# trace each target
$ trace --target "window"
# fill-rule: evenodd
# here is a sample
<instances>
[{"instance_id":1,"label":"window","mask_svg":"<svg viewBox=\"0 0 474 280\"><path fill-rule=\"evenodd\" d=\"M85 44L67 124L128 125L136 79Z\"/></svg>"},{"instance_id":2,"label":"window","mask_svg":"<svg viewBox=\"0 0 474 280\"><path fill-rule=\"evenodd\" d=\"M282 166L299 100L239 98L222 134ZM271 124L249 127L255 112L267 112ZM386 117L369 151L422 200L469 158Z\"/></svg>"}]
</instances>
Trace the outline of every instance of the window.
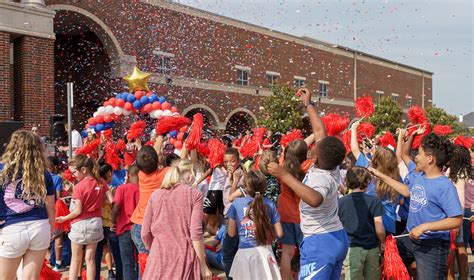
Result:
<instances>
[{"instance_id":1,"label":"window","mask_svg":"<svg viewBox=\"0 0 474 280\"><path fill-rule=\"evenodd\" d=\"M412 98L408 98L406 101L406 108L410 108L412 105Z\"/></svg>"},{"instance_id":2,"label":"window","mask_svg":"<svg viewBox=\"0 0 474 280\"><path fill-rule=\"evenodd\" d=\"M172 64L172 59L174 58L174 54L169 53L157 50L154 50L153 53L155 56L157 64L157 69L156 69L158 73L167 75L171 74L171 71L173 67Z\"/></svg>"},{"instance_id":3,"label":"window","mask_svg":"<svg viewBox=\"0 0 474 280\"><path fill-rule=\"evenodd\" d=\"M392 94L392 99L394 102L398 102L398 94Z\"/></svg>"},{"instance_id":4,"label":"window","mask_svg":"<svg viewBox=\"0 0 474 280\"><path fill-rule=\"evenodd\" d=\"M280 76L280 74L278 72L266 71L266 74L269 87L270 88L275 84Z\"/></svg>"},{"instance_id":5,"label":"window","mask_svg":"<svg viewBox=\"0 0 474 280\"><path fill-rule=\"evenodd\" d=\"M327 98L328 94L328 86L330 84L326 81L319 81L319 94L320 98L324 99Z\"/></svg>"},{"instance_id":6,"label":"window","mask_svg":"<svg viewBox=\"0 0 474 280\"><path fill-rule=\"evenodd\" d=\"M306 78L304 77L298 76L294 76L294 86L295 88L299 88L305 85Z\"/></svg>"},{"instance_id":7,"label":"window","mask_svg":"<svg viewBox=\"0 0 474 280\"><path fill-rule=\"evenodd\" d=\"M249 71L247 70L237 69L237 82L240 86L241 85L247 86L249 83Z\"/></svg>"},{"instance_id":8,"label":"window","mask_svg":"<svg viewBox=\"0 0 474 280\"><path fill-rule=\"evenodd\" d=\"M384 92L382 91L378 91L378 90L376 91L377 97L378 102L380 102L383 97L384 97Z\"/></svg>"}]
</instances>

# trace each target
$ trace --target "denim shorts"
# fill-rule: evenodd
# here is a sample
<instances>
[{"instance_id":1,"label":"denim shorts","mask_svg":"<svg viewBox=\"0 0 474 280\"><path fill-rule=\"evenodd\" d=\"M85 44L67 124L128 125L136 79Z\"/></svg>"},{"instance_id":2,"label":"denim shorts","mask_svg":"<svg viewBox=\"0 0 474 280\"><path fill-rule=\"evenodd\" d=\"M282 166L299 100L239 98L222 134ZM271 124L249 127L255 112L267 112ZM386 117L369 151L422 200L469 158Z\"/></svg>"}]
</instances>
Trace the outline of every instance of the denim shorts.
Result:
<instances>
[{"instance_id":1,"label":"denim shorts","mask_svg":"<svg viewBox=\"0 0 474 280\"><path fill-rule=\"evenodd\" d=\"M279 242L285 245L291 245L298 246L302 243L303 239L303 234L301 230L300 224L294 223L289 223L281 222L283 230L283 237L278 239Z\"/></svg>"},{"instance_id":2,"label":"denim shorts","mask_svg":"<svg viewBox=\"0 0 474 280\"><path fill-rule=\"evenodd\" d=\"M104 234L102 224L102 218L99 217L89 218L90 219L81 220L71 224L71 230L69 234L69 238L72 243L84 245L92 244L97 243L104 239Z\"/></svg>"}]
</instances>

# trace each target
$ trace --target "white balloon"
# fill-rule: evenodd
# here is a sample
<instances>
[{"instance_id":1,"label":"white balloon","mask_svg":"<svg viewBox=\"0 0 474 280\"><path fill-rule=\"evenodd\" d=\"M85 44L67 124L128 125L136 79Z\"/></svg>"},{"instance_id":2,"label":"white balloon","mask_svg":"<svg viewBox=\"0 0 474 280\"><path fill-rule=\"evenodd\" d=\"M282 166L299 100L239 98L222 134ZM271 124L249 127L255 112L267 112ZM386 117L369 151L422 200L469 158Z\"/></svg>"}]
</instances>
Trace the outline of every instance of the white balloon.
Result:
<instances>
[{"instance_id":1,"label":"white balloon","mask_svg":"<svg viewBox=\"0 0 474 280\"><path fill-rule=\"evenodd\" d=\"M163 116L171 116L172 114L173 113L169 110L164 110L163 112Z\"/></svg>"},{"instance_id":2,"label":"white balloon","mask_svg":"<svg viewBox=\"0 0 474 280\"><path fill-rule=\"evenodd\" d=\"M122 115L124 110L123 109L119 107L115 107L114 109L113 107L113 113L116 115Z\"/></svg>"},{"instance_id":3,"label":"white balloon","mask_svg":"<svg viewBox=\"0 0 474 280\"><path fill-rule=\"evenodd\" d=\"M156 118L156 114L155 116L156 110L152 111L149 113L149 115L151 118Z\"/></svg>"},{"instance_id":4,"label":"white balloon","mask_svg":"<svg viewBox=\"0 0 474 280\"><path fill-rule=\"evenodd\" d=\"M99 115L99 113L97 111L93 113L93 117L95 117Z\"/></svg>"},{"instance_id":5,"label":"white balloon","mask_svg":"<svg viewBox=\"0 0 474 280\"><path fill-rule=\"evenodd\" d=\"M177 112L175 112L171 114L173 115L171 116L177 116L181 115Z\"/></svg>"},{"instance_id":6,"label":"white balloon","mask_svg":"<svg viewBox=\"0 0 474 280\"><path fill-rule=\"evenodd\" d=\"M123 110L123 115L127 116L131 114L132 112L127 110Z\"/></svg>"},{"instance_id":7,"label":"white balloon","mask_svg":"<svg viewBox=\"0 0 474 280\"><path fill-rule=\"evenodd\" d=\"M110 114L109 115L113 113L114 111L114 107L110 105L109 105L105 107L105 110L106 114Z\"/></svg>"},{"instance_id":8,"label":"white balloon","mask_svg":"<svg viewBox=\"0 0 474 280\"><path fill-rule=\"evenodd\" d=\"M158 118L162 116L163 116L163 111L161 110L156 110L155 114L156 118Z\"/></svg>"},{"instance_id":9,"label":"white balloon","mask_svg":"<svg viewBox=\"0 0 474 280\"><path fill-rule=\"evenodd\" d=\"M97 111L100 115L104 115L105 113L105 107L101 106L97 109Z\"/></svg>"}]
</instances>

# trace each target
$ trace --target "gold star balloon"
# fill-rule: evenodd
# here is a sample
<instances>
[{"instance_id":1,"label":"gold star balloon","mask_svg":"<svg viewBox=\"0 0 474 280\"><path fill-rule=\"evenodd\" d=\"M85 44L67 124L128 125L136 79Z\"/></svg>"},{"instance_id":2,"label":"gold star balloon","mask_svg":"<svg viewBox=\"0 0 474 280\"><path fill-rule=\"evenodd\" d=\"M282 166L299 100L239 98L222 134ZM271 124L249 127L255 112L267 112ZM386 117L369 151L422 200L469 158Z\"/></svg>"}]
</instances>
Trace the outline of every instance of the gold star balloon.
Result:
<instances>
[{"instance_id":1,"label":"gold star balloon","mask_svg":"<svg viewBox=\"0 0 474 280\"><path fill-rule=\"evenodd\" d=\"M123 77L124 80L128 82L130 92L134 92L138 90L144 90L148 92L151 90L148 88L147 81L152 74L150 73L142 72L138 67L134 66L132 73L130 75Z\"/></svg>"}]
</instances>

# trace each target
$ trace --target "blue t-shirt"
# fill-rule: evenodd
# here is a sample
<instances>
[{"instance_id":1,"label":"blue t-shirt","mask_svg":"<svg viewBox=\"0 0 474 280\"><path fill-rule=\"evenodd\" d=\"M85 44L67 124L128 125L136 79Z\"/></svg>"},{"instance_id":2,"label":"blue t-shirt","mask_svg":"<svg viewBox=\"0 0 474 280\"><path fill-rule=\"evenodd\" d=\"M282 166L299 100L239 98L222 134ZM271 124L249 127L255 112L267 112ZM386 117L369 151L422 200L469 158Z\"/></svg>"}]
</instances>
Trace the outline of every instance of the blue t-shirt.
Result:
<instances>
[{"instance_id":1,"label":"blue t-shirt","mask_svg":"<svg viewBox=\"0 0 474 280\"><path fill-rule=\"evenodd\" d=\"M239 248L253 248L258 246L255 236L254 225L253 221L246 216L246 212L249 204L254 200L250 197L243 197L235 200L230 207L227 213L228 217L236 221L238 234L239 234ZM274 204L270 199L264 198L264 203L267 208L268 215L270 219L271 224L275 224L280 221L280 217L278 212Z\"/></svg>"},{"instance_id":2,"label":"blue t-shirt","mask_svg":"<svg viewBox=\"0 0 474 280\"><path fill-rule=\"evenodd\" d=\"M412 171L407 176L409 184L408 185L410 193L410 206L406 230L409 232L420 224L439 221L449 217L461 216L463 213L457 192L455 187L448 177L443 175L432 179L426 177L423 173L419 173ZM421 235L420 239L439 239L450 240L449 231L437 231L435 232L425 233Z\"/></svg>"},{"instance_id":3,"label":"blue t-shirt","mask_svg":"<svg viewBox=\"0 0 474 280\"><path fill-rule=\"evenodd\" d=\"M55 191L54 195L56 200L56 193L58 192L62 192L63 188L62 182L62 178L58 175L53 173L50 173L50 174L52 178L53 186Z\"/></svg>"},{"instance_id":4,"label":"blue t-shirt","mask_svg":"<svg viewBox=\"0 0 474 280\"><path fill-rule=\"evenodd\" d=\"M110 184L112 186L116 189L119 185L123 185L125 183L125 179L127 172L127 170L126 169L122 169L120 170L114 170L113 173L112 180Z\"/></svg>"},{"instance_id":5,"label":"blue t-shirt","mask_svg":"<svg viewBox=\"0 0 474 280\"><path fill-rule=\"evenodd\" d=\"M221 248L225 245L224 244L225 226L226 225L222 225L219 229L215 237L215 239L219 241L221 245ZM221 263L222 259L222 249L221 249L220 250L216 252L216 258L219 263Z\"/></svg>"},{"instance_id":6,"label":"blue t-shirt","mask_svg":"<svg viewBox=\"0 0 474 280\"><path fill-rule=\"evenodd\" d=\"M398 213L399 216L403 221L407 221L409 212L410 202L410 198L406 197L404 197L404 203L401 205L400 206ZM410 161L407 167L409 173L417 171L416 170L416 164L412 161ZM403 183L407 185L409 184L408 179L408 173L407 176L403 179Z\"/></svg>"},{"instance_id":7,"label":"blue t-shirt","mask_svg":"<svg viewBox=\"0 0 474 280\"><path fill-rule=\"evenodd\" d=\"M48 219L48 216L46 208L44 204L39 204L33 200L28 201L21 199L22 189L22 174L19 174L14 182L10 182L0 185L0 228L20 222ZM47 190L47 195L54 195L54 191L53 180L48 171L44 171L45 182ZM0 165L0 170L3 170L3 165Z\"/></svg>"}]
</instances>

